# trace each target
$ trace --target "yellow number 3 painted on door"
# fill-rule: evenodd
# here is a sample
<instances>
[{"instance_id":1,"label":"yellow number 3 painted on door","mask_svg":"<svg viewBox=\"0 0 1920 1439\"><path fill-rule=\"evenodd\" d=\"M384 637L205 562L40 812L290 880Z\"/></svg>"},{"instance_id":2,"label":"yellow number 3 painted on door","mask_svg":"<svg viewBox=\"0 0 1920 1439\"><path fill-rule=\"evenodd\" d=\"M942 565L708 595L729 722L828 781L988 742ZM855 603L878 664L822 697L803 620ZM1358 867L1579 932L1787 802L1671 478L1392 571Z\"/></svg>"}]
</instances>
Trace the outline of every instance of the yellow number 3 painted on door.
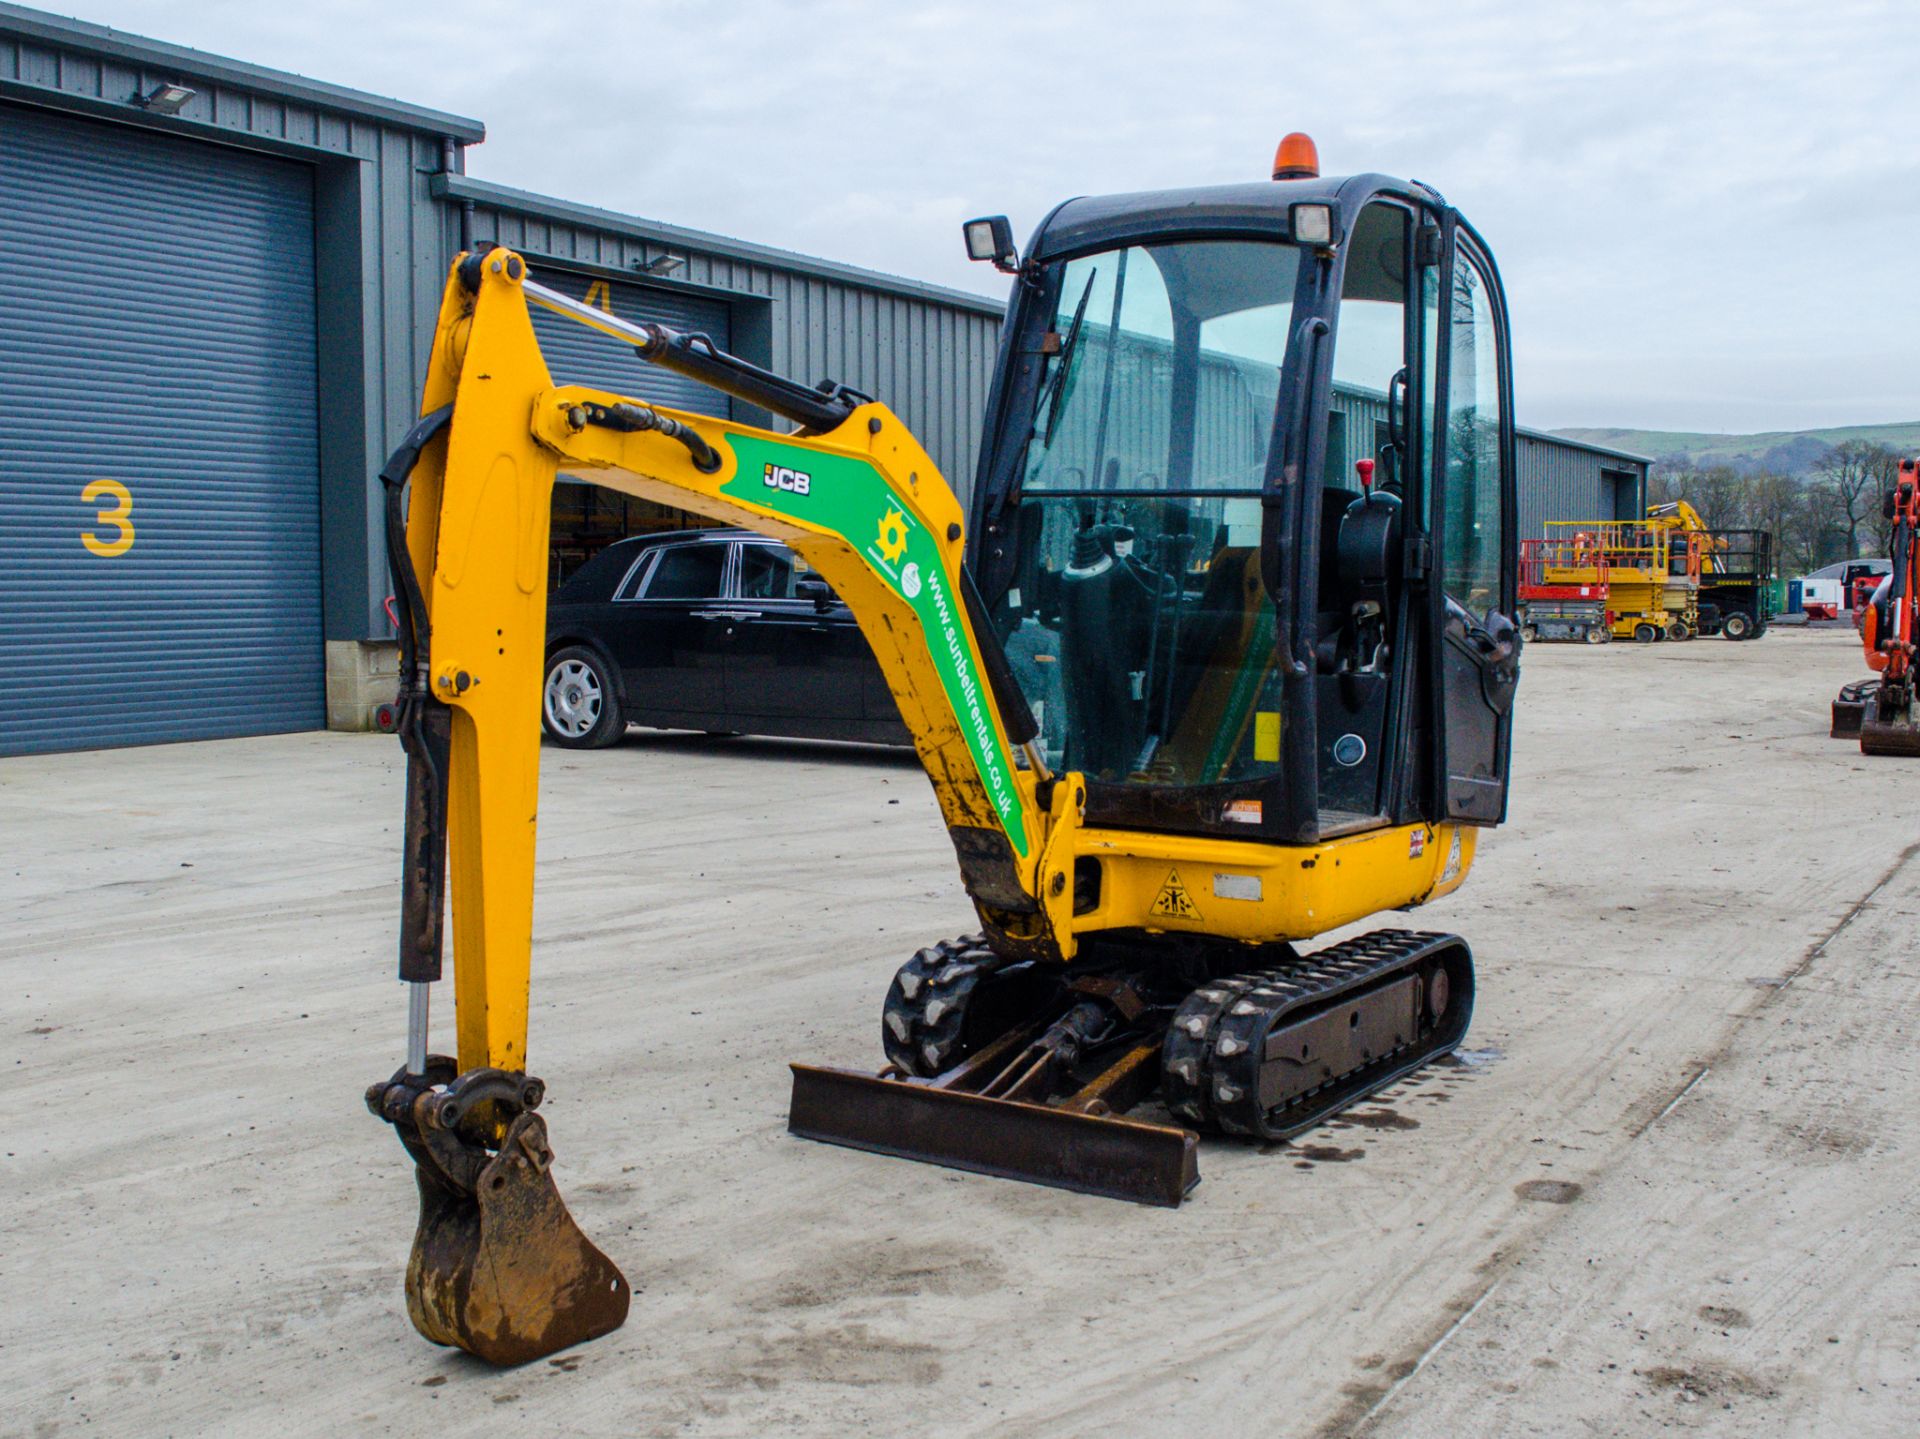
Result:
<instances>
[{"instance_id":1,"label":"yellow number 3 painted on door","mask_svg":"<svg viewBox=\"0 0 1920 1439\"><path fill-rule=\"evenodd\" d=\"M81 493L82 503L96 503L105 497L116 501L112 508L100 508L97 513L97 525L114 527L118 534L108 540L95 533L83 531L80 536L83 544L90 553L98 557L116 557L129 551L135 543L135 530L131 520L133 501L130 492L123 483L115 479L101 478L88 483Z\"/></svg>"}]
</instances>

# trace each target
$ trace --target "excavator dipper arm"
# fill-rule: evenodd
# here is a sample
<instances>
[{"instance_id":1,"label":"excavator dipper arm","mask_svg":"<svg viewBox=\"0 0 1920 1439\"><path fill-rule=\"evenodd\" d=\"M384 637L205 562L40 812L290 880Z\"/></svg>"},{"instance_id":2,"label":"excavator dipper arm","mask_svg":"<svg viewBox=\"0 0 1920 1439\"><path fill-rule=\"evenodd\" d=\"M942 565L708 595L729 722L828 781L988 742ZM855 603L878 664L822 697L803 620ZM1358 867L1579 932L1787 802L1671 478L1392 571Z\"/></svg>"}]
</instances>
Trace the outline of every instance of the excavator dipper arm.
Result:
<instances>
[{"instance_id":1,"label":"excavator dipper arm","mask_svg":"<svg viewBox=\"0 0 1920 1439\"><path fill-rule=\"evenodd\" d=\"M423 1334L502 1363L521 1362L611 1330L624 1320L629 1294L616 1268L577 1230L552 1184L537 1081L526 1074L530 956L551 491L562 468L624 493L658 500L786 540L851 606L886 676L934 787L969 887L983 913L1057 954L1068 911L1035 898L1049 815L1038 788L1050 780L1034 751L1014 759L1033 732L1025 706L1004 704L1012 689L990 628L976 619L962 567L961 507L916 439L883 405L830 398L749 370L754 395L818 423L841 416L829 433L787 435L658 409L600 390L553 386L530 323L529 296L568 312L580 308L529 283L521 256L498 249L457 262L444 292L419 424L384 471L402 644L402 692L392 714L409 756L400 969L410 993L407 1065L368 1092L369 1107L395 1125L417 1164L423 1207L408 1279L409 1311ZM441 917L450 884L457 1056L428 1054L428 987L441 976ZM657 328L644 331L591 311L589 322L672 361L671 345L716 370L724 357ZM411 486L401 536L402 486Z\"/></svg>"}]
</instances>

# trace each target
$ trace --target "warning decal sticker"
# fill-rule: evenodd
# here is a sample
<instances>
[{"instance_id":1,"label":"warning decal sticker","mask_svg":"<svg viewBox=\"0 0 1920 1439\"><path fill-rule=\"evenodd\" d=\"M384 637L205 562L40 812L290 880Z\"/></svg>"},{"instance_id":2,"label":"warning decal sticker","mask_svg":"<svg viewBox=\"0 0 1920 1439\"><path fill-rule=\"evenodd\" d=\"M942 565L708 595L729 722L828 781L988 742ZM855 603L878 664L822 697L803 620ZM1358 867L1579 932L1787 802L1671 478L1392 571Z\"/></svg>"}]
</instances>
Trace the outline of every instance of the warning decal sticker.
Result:
<instances>
[{"instance_id":1,"label":"warning decal sticker","mask_svg":"<svg viewBox=\"0 0 1920 1439\"><path fill-rule=\"evenodd\" d=\"M1175 870L1171 870L1149 911L1151 916L1196 921L1201 919L1200 911Z\"/></svg>"}]
</instances>

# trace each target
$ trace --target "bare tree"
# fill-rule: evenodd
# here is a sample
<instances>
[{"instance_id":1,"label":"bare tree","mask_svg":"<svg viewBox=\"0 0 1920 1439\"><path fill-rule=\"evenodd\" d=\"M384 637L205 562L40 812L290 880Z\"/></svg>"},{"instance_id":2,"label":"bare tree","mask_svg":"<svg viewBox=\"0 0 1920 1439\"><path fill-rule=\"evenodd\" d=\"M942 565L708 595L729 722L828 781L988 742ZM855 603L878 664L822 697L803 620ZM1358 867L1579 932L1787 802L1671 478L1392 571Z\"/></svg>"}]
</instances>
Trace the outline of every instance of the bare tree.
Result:
<instances>
[{"instance_id":1,"label":"bare tree","mask_svg":"<svg viewBox=\"0 0 1920 1439\"><path fill-rule=\"evenodd\" d=\"M1884 488L1879 479L1893 455L1884 445L1862 440L1847 440L1832 450L1814 467L1815 488L1828 498L1834 527L1845 532L1847 559L1859 556L1861 527L1879 511Z\"/></svg>"},{"instance_id":2,"label":"bare tree","mask_svg":"<svg viewBox=\"0 0 1920 1439\"><path fill-rule=\"evenodd\" d=\"M1782 573L1801 573L1813 567L1800 520L1805 485L1789 475L1763 472L1748 478L1747 527L1767 531L1772 535L1776 560Z\"/></svg>"},{"instance_id":3,"label":"bare tree","mask_svg":"<svg viewBox=\"0 0 1920 1439\"><path fill-rule=\"evenodd\" d=\"M1866 516L1866 527L1877 555L1886 555L1891 550L1893 522L1888 510L1886 498L1895 483L1900 457L1898 453L1882 446L1880 457L1866 495L1869 505Z\"/></svg>"}]
</instances>

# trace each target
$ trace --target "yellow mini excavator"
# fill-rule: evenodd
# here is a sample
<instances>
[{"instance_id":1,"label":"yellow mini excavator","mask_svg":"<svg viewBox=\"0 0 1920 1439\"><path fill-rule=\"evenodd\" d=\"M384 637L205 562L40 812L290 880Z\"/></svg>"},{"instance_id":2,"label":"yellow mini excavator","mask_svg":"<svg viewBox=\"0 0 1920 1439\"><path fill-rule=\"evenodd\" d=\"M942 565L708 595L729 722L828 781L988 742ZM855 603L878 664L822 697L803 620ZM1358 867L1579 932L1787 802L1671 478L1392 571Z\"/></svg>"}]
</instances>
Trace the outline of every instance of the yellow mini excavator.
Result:
<instances>
[{"instance_id":1,"label":"yellow mini excavator","mask_svg":"<svg viewBox=\"0 0 1920 1439\"><path fill-rule=\"evenodd\" d=\"M815 1139L1171 1207L1197 1182L1196 1132L1284 1140L1456 1046L1467 1029L1475 981L1467 944L1450 935L1387 928L1304 953L1298 941L1451 892L1467 875L1479 830L1502 820L1518 659L1511 396L1504 299L1488 248L1432 188L1375 174L1322 180L1305 137L1287 138L1272 182L1072 200L1055 208L1020 256L1002 216L967 223L968 252L1015 276L970 514L896 415L841 385L804 386L720 350L706 336L623 322L530 282L522 256L498 247L460 256L442 299L420 420L382 473L404 667L391 721L408 754L400 971L411 998L406 1063L366 1096L414 1158L422 1204L406 1289L419 1331L497 1363L520 1363L618 1327L630 1299L621 1271L577 1229L560 1197L526 1048L550 493L558 471L780 538L812 565L859 619L933 785L980 928L921 948L901 969L882 1007L880 1074L794 1065L790 1129ZM542 305L795 429L716 419L549 379L528 307ZM429 1053L428 994L442 974L442 913L450 885L457 1057Z\"/></svg>"}]
</instances>

